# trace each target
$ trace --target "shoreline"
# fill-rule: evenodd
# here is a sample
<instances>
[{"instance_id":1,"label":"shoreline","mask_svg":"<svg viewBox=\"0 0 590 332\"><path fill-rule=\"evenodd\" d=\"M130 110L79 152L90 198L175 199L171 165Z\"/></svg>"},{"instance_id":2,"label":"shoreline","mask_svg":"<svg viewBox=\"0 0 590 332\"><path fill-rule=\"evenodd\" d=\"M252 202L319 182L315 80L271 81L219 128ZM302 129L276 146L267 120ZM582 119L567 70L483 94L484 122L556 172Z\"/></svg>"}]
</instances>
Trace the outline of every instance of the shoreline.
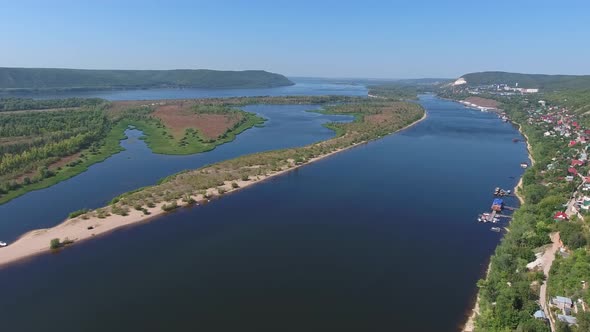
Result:
<instances>
[{"instance_id":1,"label":"shoreline","mask_svg":"<svg viewBox=\"0 0 590 332\"><path fill-rule=\"evenodd\" d=\"M469 316L467 320L461 329L462 332L473 332L475 329L475 320L479 314L479 300L480 302L479 289L476 296L476 300L471 310L471 314ZM529 142L529 138L524 132L521 125L517 123L514 123L518 126L518 130L525 139L527 147L528 158L531 160L531 165L535 165L535 161L532 155L532 148ZM519 201L520 205L523 205L525 202L524 198L519 191L522 187L524 173L523 171L523 176L521 176L518 182L514 188L514 193ZM486 280L489 274L491 267L491 256L490 261L486 270Z\"/></svg>"},{"instance_id":2,"label":"shoreline","mask_svg":"<svg viewBox=\"0 0 590 332\"><path fill-rule=\"evenodd\" d=\"M32 230L22 235L14 242L6 247L0 249L0 268L10 265L31 257L63 249L50 249L49 244L51 240L56 238L62 241L67 239L74 241L68 246L109 233L123 227L150 221L169 212L161 208L170 202L162 202L157 204L152 208L147 208L150 214L146 215L141 211L131 210L127 216L111 215L105 218L91 217L86 218L82 216L66 220L51 228ZM221 195L217 192L216 187L207 189L207 193L214 198L219 198L224 195L240 190L272 178L276 177L357 146L363 145L375 140L375 139L350 145L311 159L299 165L292 164L291 167L273 172L267 175L259 176L255 179L235 181L240 186L233 189L231 180L224 183L225 193ZM178 208L208 204L209 199L200 194L192 197L198 204L190 204L177 199ZM424 108L424 113L421 118L389 134L394 134L410 128L426 119L429 114Z\"/></svg>"}]
</instances>

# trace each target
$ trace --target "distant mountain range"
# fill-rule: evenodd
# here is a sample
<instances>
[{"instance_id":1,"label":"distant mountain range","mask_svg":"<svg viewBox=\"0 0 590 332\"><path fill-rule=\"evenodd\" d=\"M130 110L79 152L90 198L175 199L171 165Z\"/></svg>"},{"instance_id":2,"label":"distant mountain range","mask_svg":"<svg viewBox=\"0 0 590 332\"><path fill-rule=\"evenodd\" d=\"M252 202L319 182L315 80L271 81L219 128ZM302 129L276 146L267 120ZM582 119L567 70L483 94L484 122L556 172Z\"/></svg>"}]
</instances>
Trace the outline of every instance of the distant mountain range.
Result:
<instances>
[{"instance_id":1,"label":"distant mountain range","mask_svg":"<svg viewBox=\"0 0 590 332\"><path fill-rule=\"evenodd\" d=\"M265 88L294 85L294 83L282 75L259 70L231 71L221 71L201 69L195 70L182 69L174 70L97 70L75 69L37 68L0 68L0 90L64 90L87 89L115 89L138 88L184 87L189 88Z\"/></svg>"},{"instance_id":2,"label":"distant mountain range","mask_svg":"<svg viewBox=\"0 0 590 332\"><path fill-rule=\"evenodd\" d=\"M538 88L543 90L550 91L569 89L590 89L590 75L554 75L513 73L494 71L484 72L470 73L462 76L466 81L469 86L479 85L502 84L507 84L514 87L517 82L519 87L524 88Z\"/></svg>"}]
</instances>

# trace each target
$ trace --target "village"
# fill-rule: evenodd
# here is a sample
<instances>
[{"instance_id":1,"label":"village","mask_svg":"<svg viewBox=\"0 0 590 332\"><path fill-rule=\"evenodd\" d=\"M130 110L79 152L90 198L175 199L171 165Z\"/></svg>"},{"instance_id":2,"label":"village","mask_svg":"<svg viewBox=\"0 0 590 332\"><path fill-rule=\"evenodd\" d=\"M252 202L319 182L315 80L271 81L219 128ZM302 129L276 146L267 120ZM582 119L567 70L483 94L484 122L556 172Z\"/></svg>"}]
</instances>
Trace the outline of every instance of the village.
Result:
<instances>
[{"instance_id":1,"label":"village","mask_svg":"<svg viewBox=\"0 0 590 332\"><path fill-rule=\"evenodd\" d=\"M536 139L556 148L557 154L538 164L543 181L539 184L547 188L558 187L571 194L560 207L555 209L552 219L554 224L582 221L590 214L590 169L588 161L588 149L590 141L590 130L585 128L567 108L558 106L547 106L547 101L524 98L529 105L526 118L527 125L536 127L542 135ZM576 314L590 310L581 293L586 293L588 285L585 280L579 280L579 292L568 294L555 294L548 286L551 267L557 255L567 259L574 251L564 245L558 231L550 235L552 243L535 250L535 260L525 265L530 272L543 272L545 280L539 287L539 309L532 315L537 319L545 321L550 325L552 331L557 331L557 324L578 325ZM503 198L514 196L511 190L496 188L493 193L494 199L489 213L479 214L478 222L498 223L501 217L511 218L500 213L506 208ZM497 101L478 97L469 97L461 102L469 107L485 111L493 111L505 122L510 121L508 115L499 108ZM532 165L522 162L521 167L526 168ZM500 232L500 227L492 227L492 231ZM515 210L509 206L507 210ZM535 163L531 155L531 162ZM531 147L528 143L529 152Z\"/></svg>"}]
</instances>

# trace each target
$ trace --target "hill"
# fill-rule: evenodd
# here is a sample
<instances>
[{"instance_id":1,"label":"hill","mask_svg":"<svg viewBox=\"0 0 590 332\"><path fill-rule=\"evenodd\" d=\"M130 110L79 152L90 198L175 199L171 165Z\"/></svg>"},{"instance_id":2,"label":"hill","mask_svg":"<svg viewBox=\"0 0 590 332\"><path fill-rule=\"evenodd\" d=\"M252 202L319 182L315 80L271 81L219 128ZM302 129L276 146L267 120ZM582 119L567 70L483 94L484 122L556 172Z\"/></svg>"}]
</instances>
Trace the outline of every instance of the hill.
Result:
<instances>
[{"instance_id":1,"label":"hill","mask_svg":"<svg viewBox=\"0 0 590 332\"><path fill-rule=\"evenodd\" d=\"M204 88L263 88L293 85L294 83L282 75L259 70L234 71L196 70L181 69L177 70L96 70L74 69L38 68L0 68L0 90L25 90L44 89L55 90L88 89L133 88L179 87Z\"/></svg>"},{"instance_id":2,"label":"hill","mask_svg":"<svg viewBox=\"0 0 590 332\"><path fill-rule=\"evenodd\" d=\"M513 87L517 82L521 88L537 88L552 91L570 89L586 89L590 88L590 75L555 75L533 74L528 74L501 72L479 72L475 73L471 73L461 76L466 80L468 85L472 86L477 85L502 84L508 84Z\"/></svg>"}]
</instances>

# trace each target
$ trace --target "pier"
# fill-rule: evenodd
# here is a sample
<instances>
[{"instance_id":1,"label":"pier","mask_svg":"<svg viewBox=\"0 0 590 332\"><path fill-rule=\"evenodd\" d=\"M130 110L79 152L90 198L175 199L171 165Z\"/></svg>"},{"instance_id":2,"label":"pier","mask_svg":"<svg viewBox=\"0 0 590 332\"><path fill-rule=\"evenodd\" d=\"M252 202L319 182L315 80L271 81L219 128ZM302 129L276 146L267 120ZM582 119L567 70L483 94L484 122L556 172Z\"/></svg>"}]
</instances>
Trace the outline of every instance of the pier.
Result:
<instances>
[{"instance_id":1,"label":"pier","mask_svg":"<svg viewBox=\"0 0 590 332\"><path fill-rule=\"evenodd\" d=\"M486 223L488 222L495 223L500 221L499 217L500 218L512 219L512 215L505 214L501 213L505 210L514 212L518 208L504 205L504 200L498 197L516 197L510 190L506 190L496 187L493 192L493 196L496 197L493 201L491 208L491 212L482 213L478 218L478 221Z\"/></svg>"}]
</instances>

